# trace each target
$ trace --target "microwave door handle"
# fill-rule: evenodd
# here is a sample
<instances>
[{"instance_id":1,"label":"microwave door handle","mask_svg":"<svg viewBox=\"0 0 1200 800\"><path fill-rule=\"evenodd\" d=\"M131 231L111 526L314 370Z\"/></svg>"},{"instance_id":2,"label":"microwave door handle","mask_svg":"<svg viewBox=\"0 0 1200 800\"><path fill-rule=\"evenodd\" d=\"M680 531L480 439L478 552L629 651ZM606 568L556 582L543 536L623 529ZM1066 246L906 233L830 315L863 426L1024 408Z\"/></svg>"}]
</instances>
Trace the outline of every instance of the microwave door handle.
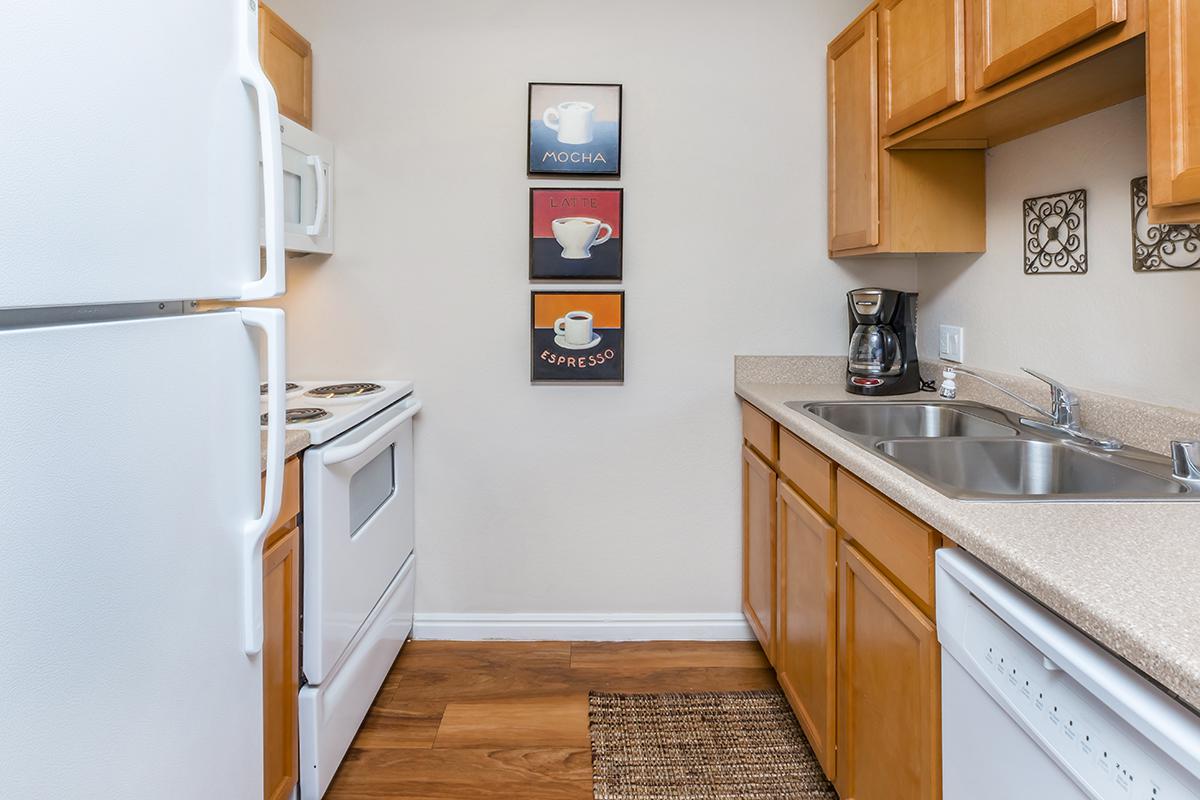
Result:
<instances>
[{"instance_id":1,"label":"microwave door handle","mask_svg":"<svg viewBox=\"0 0 1200 800\"><path fill-rule=\"evenodd\" d=\"M247 521L242 535L243 645L246 655L255 655L262 650L264 634L263 609L263 546L268 533L280 512L283 484L286 420L284 370L286 361L284 312L278 309L249 307L237 309L245 325L261 329L265 335L267 362L267 449L261 513L258 517Z\"/></svg>"},{"instance_id":2,"label":"microwave door handle","mask_svg":"<svg viewBox=\"0 0 1200 800\"><path fill-rule=\"evenodd\" d=\"M307 156L306 162L314 168L316 183L316 205L313 223L306 226L305 233L310 236L317 236L321 234L324 228L327 214L327 194L328 190L325 169L325 164L319 155L314 154Z\"/></svg>"},{"instance_id":3,"label":"microwave door handle","mask_svg":"<svg viewBox=\"0 0 1200 800\"><path fill-rule=\"evenodd\" d=\"M281 295L285 290L283 185L281 131L277 96L260 63L258 49L258 2L251 0L244 6L242 0L235 0L236 8L249 10L240 12L242 46L239 57L239 70L241 81L254 90L257 104L264 205L264 232L265 268L260 278L243 285L240 300L259 300Z\"/></svg>"},{"instance_id":4,"label":"microwave door handle","mask_svg":"<svg viewBox=\"0 0 1200 800\"><path fill-rule=\"evenodd\" d=\"M322 463L326 466L332 466L360 456L386 437L420 411L423 404L419 401L415 401L412 406L370 436L359 442L325 449L322 454Z\"/></svg>"}]
</instances>

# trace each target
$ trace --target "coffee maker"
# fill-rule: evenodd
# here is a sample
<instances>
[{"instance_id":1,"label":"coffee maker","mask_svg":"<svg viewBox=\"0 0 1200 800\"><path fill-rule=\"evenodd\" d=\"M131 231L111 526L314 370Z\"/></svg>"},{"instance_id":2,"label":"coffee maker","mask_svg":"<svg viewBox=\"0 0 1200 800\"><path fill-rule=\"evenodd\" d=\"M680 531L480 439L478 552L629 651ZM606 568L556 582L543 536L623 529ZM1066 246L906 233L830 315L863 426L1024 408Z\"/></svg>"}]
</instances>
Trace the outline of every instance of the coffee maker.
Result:
<instances>
[{"instance_id":1,"label":"coffee maker","mask_svg":"<svg viewBox=\"0 0 1200 800\"><path fill-rule=\"evenodd\" d=\"M916 346L916 318L917 294L878 288L861 288L847 293L850 337L847 372L847 392L863 395L892 395L920 391L921 385Z\"/></svg>"}]
</instances>

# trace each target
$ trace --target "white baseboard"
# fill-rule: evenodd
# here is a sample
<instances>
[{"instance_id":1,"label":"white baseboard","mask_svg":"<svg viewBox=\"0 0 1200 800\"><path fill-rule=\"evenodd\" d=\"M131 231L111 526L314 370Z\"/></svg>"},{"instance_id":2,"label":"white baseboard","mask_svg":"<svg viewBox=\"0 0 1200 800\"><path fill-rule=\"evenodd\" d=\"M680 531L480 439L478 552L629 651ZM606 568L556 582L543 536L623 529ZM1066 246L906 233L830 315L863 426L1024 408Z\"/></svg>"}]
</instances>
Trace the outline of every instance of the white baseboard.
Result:
<instances>
[{"instance_id":1,"label":"white baseboard","mask_svg":"<svg viewBox=\"0 0 1200 800\"><path fill-rule=\"evenodd\" d=\"M754 639L753 633L741 613L689 614L620 613L538 614L457 613L417 613L414 618L413 638L424 640L605 641L741 641Z\"/></svg>"}]
</instances>

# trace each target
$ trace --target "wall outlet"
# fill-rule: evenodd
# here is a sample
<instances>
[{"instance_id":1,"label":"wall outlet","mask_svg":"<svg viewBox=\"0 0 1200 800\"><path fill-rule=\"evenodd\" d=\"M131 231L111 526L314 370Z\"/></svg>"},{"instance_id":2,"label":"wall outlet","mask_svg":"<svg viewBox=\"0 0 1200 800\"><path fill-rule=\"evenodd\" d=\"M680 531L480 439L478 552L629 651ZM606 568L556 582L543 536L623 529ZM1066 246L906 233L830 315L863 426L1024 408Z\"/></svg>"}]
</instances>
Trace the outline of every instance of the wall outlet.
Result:
<instances>
[{"instance_id":1,"label":"wall outlet","mask_svg":"<svg viewBox=\"0 0 1200 800\"><path fill-rule=\"evenodd\" d=\"M962 327L942 324L939 328L939 359L960 363L964 362L964 335Z\"/></svg>"}]
</instances>

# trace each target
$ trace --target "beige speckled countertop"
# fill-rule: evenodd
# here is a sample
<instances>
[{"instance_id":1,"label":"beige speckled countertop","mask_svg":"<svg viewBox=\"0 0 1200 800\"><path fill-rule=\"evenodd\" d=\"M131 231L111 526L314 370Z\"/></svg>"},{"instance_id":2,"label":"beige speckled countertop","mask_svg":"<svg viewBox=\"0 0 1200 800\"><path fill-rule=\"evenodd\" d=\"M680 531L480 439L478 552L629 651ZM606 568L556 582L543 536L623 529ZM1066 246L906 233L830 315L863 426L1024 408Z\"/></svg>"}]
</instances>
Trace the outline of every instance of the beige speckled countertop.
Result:
<instances>
[{"instance_id":1,"label":"beige speckled countertop","mask_svg":"<svg viewBox=\"0 0 1200 800\"><path fill-rule=\"evenodd\" d=\"M843 391L839 368L815 362L772 372L759 364L739 364L735 392L754 406L950 538L1192 706L1200 710L1200 503L1007 503L958 501L947 497L905 473L871 451L830 431L810 418L783 405L787 401L862 400Z\"/></svg>"},{"instance_id":2,"label":"beige speckled countertop","mask_svg":"<svg viewBox=\"0 0 1200 800\"><path fill-rule=\"evenodd\" d=\"M310 435L308 431L287 429L285 440L285 460L299 453L308 447L310 443ZM266 431L261 433L261 470L266 471Z\"/></svg>"}]
</instances>

